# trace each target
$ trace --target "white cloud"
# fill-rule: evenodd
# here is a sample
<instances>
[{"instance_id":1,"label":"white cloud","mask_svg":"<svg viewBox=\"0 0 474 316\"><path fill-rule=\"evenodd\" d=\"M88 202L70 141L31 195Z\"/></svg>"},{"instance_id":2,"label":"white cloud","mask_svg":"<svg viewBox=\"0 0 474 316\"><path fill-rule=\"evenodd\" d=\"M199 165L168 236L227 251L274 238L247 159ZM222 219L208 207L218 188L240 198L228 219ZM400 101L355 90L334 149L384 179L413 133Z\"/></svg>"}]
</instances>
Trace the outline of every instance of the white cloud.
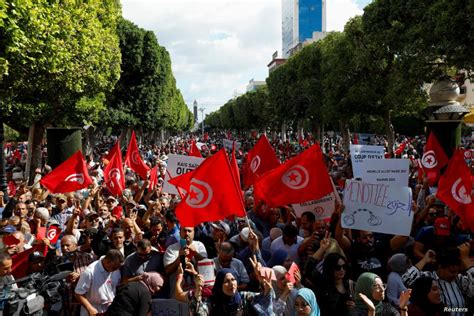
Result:
<instances>
[{"instance_id":1,"label":"white cloud","mask_svg":"<svg viewBox=\"0 0 474 316\"><path fill-rule=\"evenodd\" d=\"M206 109L205 113L215 111L237 92L244 92L249 79L264 80L268 73L267 66L274 51L281 51L281 0L122 0L123 16L143 28L154 31L160 44L170 52L173 71L176 78L178 87L181 91L187 104L191 106L194 99ZM363 12L356 4L365 5L368 0L327 0L327 29L341 31L349 18Z\"/></svg>"}]
</instances>

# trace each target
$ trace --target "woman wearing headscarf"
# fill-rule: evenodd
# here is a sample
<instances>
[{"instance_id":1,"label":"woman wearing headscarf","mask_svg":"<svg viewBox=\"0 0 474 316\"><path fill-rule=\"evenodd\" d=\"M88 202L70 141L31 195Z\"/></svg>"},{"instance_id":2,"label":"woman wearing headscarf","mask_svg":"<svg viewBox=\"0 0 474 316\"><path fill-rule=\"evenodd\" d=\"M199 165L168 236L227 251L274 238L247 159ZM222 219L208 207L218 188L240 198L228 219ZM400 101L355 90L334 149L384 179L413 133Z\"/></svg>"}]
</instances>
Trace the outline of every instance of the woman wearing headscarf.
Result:
<instances>
[{"instance_id":1,"label":"woman wearing headscarf","mask_svg":"<svg viewBox=\"0 0 474 316\"><path fill-rule=\"evenodd\" d=\"M315 282L315 292L320 303L321 313L323 316L328 315L332 316L336 315L340 316L348 315L349 311L355 306L353 295L354 282L348 279L347 273L348 267L346 259L338 253L330 253L325 259L323 265L323 273L317 277L318 281Z\"/></svg>"},{"instance_id":2,"label":"woman wearing headscarf","mask_svg":"<svg viewBox=\"0 0 474 316\"><path fill-rule=\"evenodd\" d=\"M407 316L407 306L410 296L410 290L404 292L403 291L399 299L400 305L399 311L388 302L384 303L383 301L385 297L385 286L379 276L373 273L365 272L360 275L356 283L355 290L355 307L350 312L350 316Z\"/></svg>"},{"instance_id":3,"label":"woman wearing headscarf","mask_svg":"<svg viewBox=\"0 0 474 316\"><path fill-rule=\"evenodd\" d=\"M272 284L275 294L276 300L273 307L274 313L278 316L294 316L295 314L294 304L298 291L294 286L287 278L287 270L285 267L277 265L272 268L275 274L276 280L272 280ZM296 287L301 287L299 280L297 280Z\"/></svg>"},{"instance_id":4,"label":"woman wearing headscarf","mask_svg":"<svg viewBox=\"0 0 474 316\"><path fill-rule=\"evenodd\" d=\"M264 289L261 293L237 291L237 277L234 270L225 268L220 270L216 276L211 296L204 300L202 298L203 279L201 275L195 274L195 281L196 287L195 291L183 291L181 287L181 283L183 276L183 268L179 265L176 283L175 295L177 300L188 302L191 311L193 315L206 316L219 316L266 315L271 316L275 315L273 311L273 300L274 294L271 283L271 275L268 275L264 278L260 278ZM256 259L252 263L256 268ZM258 271L257 275L261 276Z\"/></svg>"},{"instance_id":5,"label":"woman wearing headscarf","mask_svg":"<svg viewBox=\"0 0 474 316\"><path fill-rule=\"evenodd\" d=\"M303 288L298 290L296 299L295 300L295 311L297 316L320 316L320 312L316 297L313 291L307 288Z\"/></svg>"},{"instance_id":6,"label":"woman wearing headscarf","mask_svg":"<svg viewBox=\"0 0 474 316\"><path fill-rule=\"evenodd\" d=\"M444 306L441 301L441 291L438 282L434 279L430 277L419 277L412 285L411 303L408 307L408 312L410 316L439 316L443 315Z\"/></svg>"},{"instance_id":7,"label":"woman wearing headscarf","mask_svg":"<svg viewBox=\"0 0 474 316\"><path fill-rule=\"evenodd\" d=\"M152 296L160 290L164 282L160 274L156 272L146 272L141 276L141 280L136 282L130 282L117 290L117 293L112 303L108 309L105 315L117 316L115 315L126 316L147 316L150 310Z\"/></svg>"},{"instance_id":8,"label":"woman wearing headscarf","mask_svg":"<svg viewBox=\"0 0 474 316\"><path fill-rule=\"evenodd\" d=\"M401 277L407 270L411 266L408 258L405 254L397 253L392 256L389 260L388 265L391 271L388 276L387 281L387 297L389 302L396 307L400 306L399 305L399 297L402 292L407 290L407 289L403 282Z\"/></svg>"}]
</instances>

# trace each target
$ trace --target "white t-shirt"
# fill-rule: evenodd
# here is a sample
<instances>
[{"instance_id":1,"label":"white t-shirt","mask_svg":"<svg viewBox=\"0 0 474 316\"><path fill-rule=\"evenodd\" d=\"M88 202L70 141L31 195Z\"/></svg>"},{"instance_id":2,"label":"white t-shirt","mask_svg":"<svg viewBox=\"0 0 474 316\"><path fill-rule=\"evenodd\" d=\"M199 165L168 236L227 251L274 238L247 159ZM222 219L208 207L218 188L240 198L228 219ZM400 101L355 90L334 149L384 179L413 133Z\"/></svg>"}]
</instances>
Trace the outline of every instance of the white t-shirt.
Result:
<instances>
[{"instance_id":1,"label":"white t-shirt","mask_svg":"<svg viewBox=\"0 0 474 316\"><path fill-rule=\"evenodd\" d=\"M174 262L178 258L181 245L179 241L178 242L171 244L165 251L163 259L164 267ZM207 252L205 247L203 243L199 241L194 241L190 244L195 246L196 250L202 257L207 258ZM169 277L170 285L170 294L171 298L175 298L176 271Z\"/></svg>"},{"instance_id":2,"label":"white t-shirt","mask_svg":"<svg viewBox=\"0 0 474 316\"><path fill-rule=\"evenodd\" d=\"M80 277L75 289L75 293L85 296L93 307L97 309L98 313L104 313L110 305L115 297L116 289L120 282L121 278L120 270L109 272L104 269L102 262L102 258L90 264L83 273L81 273ZM81 316L89 316L86 310L82 305L81 310Z\"/></svg>"}]
</instances>

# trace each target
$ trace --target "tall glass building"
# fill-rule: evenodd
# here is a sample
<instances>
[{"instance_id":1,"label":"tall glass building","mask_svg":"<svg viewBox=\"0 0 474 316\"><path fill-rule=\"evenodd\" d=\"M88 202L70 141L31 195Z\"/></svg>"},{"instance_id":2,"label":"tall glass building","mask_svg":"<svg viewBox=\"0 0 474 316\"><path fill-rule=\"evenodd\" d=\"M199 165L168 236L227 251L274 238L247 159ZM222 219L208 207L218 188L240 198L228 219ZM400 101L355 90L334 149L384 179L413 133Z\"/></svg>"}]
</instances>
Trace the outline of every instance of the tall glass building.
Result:
<instances>
[{"instance_id":1,"label":"tall glass building","mask_svg":"<svg viewBox=\"0 0 474 316\"><path fill-rule=\"evenodd\" d=\"M291 54L291 52L298 44L302 43L306 40L313 38L313 32L326 32L326 7L325 0L282 0L282 54L284 58L288 58Z\"/></svg>"}]
</instances>

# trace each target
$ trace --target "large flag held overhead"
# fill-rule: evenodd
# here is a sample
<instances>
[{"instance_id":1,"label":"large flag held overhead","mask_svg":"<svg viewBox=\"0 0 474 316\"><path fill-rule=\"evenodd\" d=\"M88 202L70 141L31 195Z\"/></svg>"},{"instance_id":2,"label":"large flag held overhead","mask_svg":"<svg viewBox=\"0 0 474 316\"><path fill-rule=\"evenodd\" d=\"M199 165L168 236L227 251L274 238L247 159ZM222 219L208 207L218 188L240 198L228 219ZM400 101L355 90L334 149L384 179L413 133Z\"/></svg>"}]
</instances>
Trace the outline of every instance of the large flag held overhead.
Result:
<instances>
[{"instance_id":1,"label":"large flag held overhead","mask_svg":"<svg viewBox=\"0 0 474 316\"><path fill-rule=\"evenodd\" d=\"M233 177L231 167L226 153L223 149L214 155L208 158L197 168L192 173L187 194L181 202L176 206L176 214L182 226L193 227L203 222L219 220L231 215L242 216L246 216L240 189L237 187Z\"/></svg>"},{"instance_id":2,"label":"large flag held overhead","mask_svg":"<svg viewBox=\"0 0 474 316\"><path fill-rule=\"evenodd\" d=\"M321 149L317 143L296 157L268 172L255 181L254 188L254 192L256 199L263 200L270 207L275 207L290 204L300 203L311 200L316 200L331 193L333 189L326 167L324 163Z\"/></svg>"},{"instance_id":3,"label":"large flag held overhead","mask_svg":"<svg viewBox=\"0 0 474 316\"><path fill-rule=\"evenodd\" d=\"M111 151L112 153L111 159L109 163L106 167L104 171L104 178L106 185L108 189L113 195L117 196L121 194L125 187L125 182L123 170L122 156L119 143L118 141L113 147Z\"/></svg>"},{"instance_id":4,"label":"large flag held overhead","mask_svg":"<svg viewBox=\"0 0 474 316\"><path fill-rule=\"evenodd\" d=\"M474 232L474 204L472 198L472 184L470 170L464 160L463 150L457 149L450 160L447 168L443 175L440 178L438 185L437 197L452 209L455 213L459 215L465 225L470 228L471 231Z\"/></svg>"},{"instance_id":5,"label":"large flag held overhead","mask_svg":"<svg viewBox=\"0 0 474 316\"><path fill-rule=\"evenodd\" d=\"M40 180L40 183L52 193L63 193L76 191L88 187L93 182L88 173L86 163L80 150L78 151L69 157L69 158L59 165L50 173Z\"/></svg>"},{"instance_id":6,"label":"large flag held overhead","mask_svg":"<svg viewBox=\"0 0 474 316\"><path fill-rule=\"evenodd\" d=\"M255 145L249 152L247 156L247 160L244 169L244 187L248 187L253 184L258 177L271 170L279 166L280 163L275 153L266 136L262 135L259 139Z\"/></svg>"},{"instance_id":7,"label":"large flag held overhead","mask_svg":"<svg viewBox=\"0 0 474 316\"><path fill-rule=\"evenodd\" d=\"M430 132L428 139L425 145L423 155L421 159L421 163L429 182L429 186L434 186L437 182L439 178L440 174L440 169L444 167L448 163L449 159L433 133L434 132Z\"/></svg>"},{"instance_id":8,"label":"large flag held overhead","mask_svg":"<svg viewBox=\"0 0 474 316\"><path fill-rule=\"evenodd\" d=\"M193 138L191 145L191 147L188 153L189 156L192 156L202 158L202 155L199 149L196 144L195 140Z\"/></svg>"},{"instance_id":9,"label":"large flag held overhead","mask_svg":"<svg viewBox=\"0 0 474 316\"><path fill-rule=\"evenodd\" d=\"M150 169L144 162L140 155L136 139L135 133L133 130L132 133L127 151L125 160L125 164L128 166L144 180L147 180L148 177L148 173Z\"/></svg>"}]
</instances>

